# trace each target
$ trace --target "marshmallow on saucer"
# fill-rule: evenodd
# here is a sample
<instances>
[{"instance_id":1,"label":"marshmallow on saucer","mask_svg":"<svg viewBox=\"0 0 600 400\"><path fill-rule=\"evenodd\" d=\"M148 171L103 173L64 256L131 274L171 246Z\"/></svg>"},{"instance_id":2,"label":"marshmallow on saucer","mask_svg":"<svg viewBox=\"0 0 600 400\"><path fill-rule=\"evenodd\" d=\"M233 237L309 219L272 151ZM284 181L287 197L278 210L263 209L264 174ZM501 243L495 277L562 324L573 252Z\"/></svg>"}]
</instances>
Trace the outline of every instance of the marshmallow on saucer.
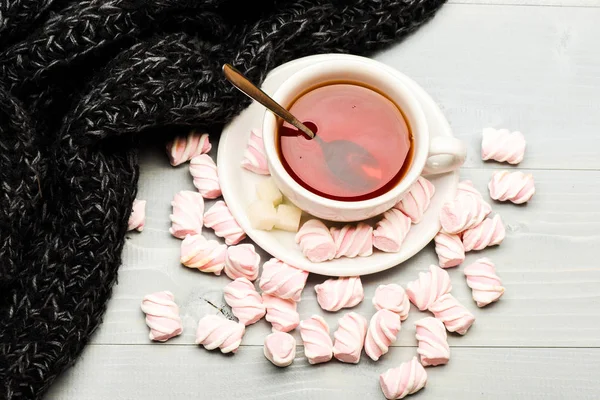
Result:
<instances>
[{"instance_id":1,"label":"marshmallow on saucer","mask_svg":"<svg viewBox=\"0 0 600 400\"><path fill-rule=\"evenodd\" d=\"M518 131L512 132L506 129L501 129L497 130L492 128L484 128L482 134L482 141L481 152L482 160L493 160L501 162L507 162L511 164L519 164L523 159L526 146L526 142L522 133Z\"/></svg>"},{"instance_id":2,"label":"marshmallow on saucer","mask_svg":"<svg viewBox=\"0 0 600 400\"><path fill-rule=\"evenodd\" d=\"M297 311L297 303L291 299L282 299L278 297L263 293L261 298L266 309L266 320L271 323L273 332L279 331L284 332L288 332L294 330L299 325L300 319L299 314Z\"/></svg>"},{"instance_id":3,"label":"marshmallow on saucer","mask_svg":"<svg viewBox=\"0 0 600 400\"><path fill-rule=\"evenodd\" d=\"M387 285L381 285L377 287L372 301L374 306L378 310L386 309L398 314L402 322L408 318L410 307L409 298L404 289L399 284L389 284Z\"/></svg>"},{"instance_id":4,"label":"marshmallow on saucer","mask_svg":"<svg viewBox=\"0 0 600 400\"><path fill-rule=\"evenodd\" d=\"M300 322L300 334L304 344L305 356L307 357L309 364L316 364L326 362L332 359L333 345L330 335L329 337L329 327L325 320L321 317L314 314L311 318L304 320Z\"/></svg>"},{"instance_id":5,"label":"marshmallow on saucer","mask_svg":"<svg viewBox=\"0 0 600 400\"><path fill-rule=\"evenodd\" d=\"M505 291L501 281L497 275L495 266L492 261L487 258L482 258L464 268L464 273L466 277L467 284L472 290L472 296L478 307L483 307L491 303L498 301Z\"/></svg>"},{"instance_id":6,"label":"marshmallow on saucer","mask_svg":"<svg viewBox=\"0 0 600 400\"><path fill-rule=\"evenodd\" d=\"M253 281L257 279L259 271L260 257L252 244L238 244L240 245L231 246L227 249L224 272L231 279L236 279L242 277L244 277L251 281Z\"/></svg>"},{"instance_id":7,"label":"marshmallow on saucer","mask_svg":"<svg viewBox=\"0 0 600 400\"><path fill-rule=\"evenodd\" d=\"M253 284L246 277L239 277L224 287L224 296L226 303L230 306L235 317L242 323L247 326L255 323L265 316L266 310L260 295L256 290Z\"/></svg>"},{"instance_id":8,"label":"marshmallow on saucer","mask_svg":"<svg viewBox=\"0 0 600 400\"><path fill-rule=\"evenodd\" d=\"M505 239L505 227L499 215L496 215L492 218L487 218L480 224L465 231L462 236L462 239L465 251L477 250L481 250L487 247L500 244Z\"/></svg>"},{"instance_id":9,"label":"marshmallow on saucer","mask_svg":"<svg viewBox=\"0 0 600 400\"><path fill-rule=\"evenodd\" d=\"M407 396L415 393L425 387L427 380L427 374L424 368L418 361L416 357L412 357L414 358L409 362L402 363L399 367L390 369L384 373L380 375L380 385L385 397L389 400L401 399Z\"/></svg>"},{"instance_id":10,"label":"marshmallow on saucer","mask_svg":"<svg viewBox=\"0 0 600 400\"><path fill-rule=\"evenodd\" d=\"M204 215L204 225L208 228L212 228L217 236L225 239L225 243L230 246L237 244L247 236L233 216L224 201L219 200L213 206L206 211Z\"/></svg>"},{"instance_id":11,"label":"marshmallow on saucer","mask_svg":"<svg viewBox=\"0 0 600 400\"><path fill-rule=\"evenodd\" d=\"M179 308L174 301L174 296L169 290L146 295L143 299L141 306L142 311L146 314L146 323L150 329L149 337L151 340L164 342L173 337L180 335L183 331L182 324L179 313Z\"/></svg>"},{"instance_id":12,"label":"marshmallow on saucer","mask_svg":"<svg viewBox=\"0 0 600 400\"><path fill-rule=\"evenodd\" d=\"M210 199L214 199L221 196L221 189L218 177L216 164L210 156L206 154L202 154L191 159L189 169L190 173L193 178L193 183L204 198Z\"/></svg>"},{"instance_id":13,"label":"marshmallow on saucer","mask_svg":"<svg viewBox=\"0 0 600 400\"><path fill-rule=\"evenodd\" d=\"M464 336L475 320L475 317L448 292L440 297L429 307L429 311L433 313L435 317L443 322L446 328L450 332L455 332Z\"/></svg>"},{"instance_id":14,"label":"marshmallow on saucer","mask_svg":"<svg viewBox=\"0 0 600 400\"><path fill-rule=\"evenodd\" d=\"M376 312L370 321L365 341L365 352L372 360L377 361L380 357L388 352L390 345L394 343L401 328L401 323L399 315L389 310L383 309Z\"/></svg>"},{"instance_id":15,"label":"marshmallow on saucer","mask_svg":"<svg viewBox=\"0 0 600 400\"><path fill-rule=\"evenodd\" d=\"M134 199L132 207L132 211L128 221L128 226L127 231L136 230L140 232L144 230L143 229L145 224L145 213L146 201L142 200Z\"/></svg>"},{"instance_id":16,"label":"marshmallow on saucer","mask_svg":"<svg viewBox=\"0 0 600 400\"><path fill-rule=\"evenodd\" d=\"M361 353L364 345L365 337L367 330L367 322L366 318L354 312L350 312L338 320L339 326L334 335L333 356L341 362L357 364L360 360Z\"/></svg>"},{"instance_id":17,"label":"marshmallow on saucer","mask_svg":"<svg viewBox=\"0 0 600 400\"><path fill-rule=\"evenodd\" d=\"M285 299L292 299L297 302L301 300L301 294L306 282L308 276L308 272L295 268L275 258L273 258L263 264L263 269L259 284L264 293L276 296Z\"/></svg>"},{"instance_id":18,"label":"marshmallow on saucer","mask_svg":"<svg viewBox=\"0 0 600 400\"><path fill-rule=\"evenodd\" d=\"M196 336L195 344L202 344L208 350L220 349L222 353L236 353L242 340L245 330L245 325L242 323L237 323L233 321L217 315L206 315L199 321Z\"/></svg>"},{"instance_id":19,"label":"marshmallow on saucer","mask_svg":"<svg viewBox=\"0 0 600 400\"><path fill-rule=\"evenodd\" d=\"M491 207L480 198L474 195L459 191L454 199L446 202L442 207L440 214L440 222L444 231L453 234L458 234L481 223L491 211Z\"/></svg>"},{"instance_id":20,"label":"marshmallow on saucer","mask_svg":"<svg viewBox=\"0 0 600 400\"><path fill-rule=\"evenodd\" d=\"M255 173L263 175L270 175L267 162L261 129L252 129L250 135L244 155L244 158L241 164L243 168Z\"/></svg>"},{"instance_id":21,"label":"marshmallow on saucer","mask_svg":"<svg viewBox=\"0 0 600 400\"><path fill-rule=\"evenodd\" d=\"M270 362L279 367L286 367L292 364L294 360L296 352L296 340L290 334L282 332L275 332L270 334L265 338L264 345L264 355Z\"/></svg>"},{"instance_id":22,"label":"marshmallow on saucer","mask_svg":"<svg viewBox=\"0 0 600 400\"><path fill-rule=\"evenodd\" d=\"M295 240L299 245L305 257L311 261L316 263L334 259L336 252L336 246L329 230L322 221L315 219L311 219L302 225L295 237Z\"/></svg>"},{"instance_id":23,"label":"marshmallow on saucer","mask_svg":"<svg viewBox=\"0 0 600 400\"><path fill-rule=\"evenodd\" d=\"M437 319L432 317L427 317L419 320L415 323L416 327L416 338L418 342L418 347L417 351L420 356L421 363L424 367L442 365L448 363L450 355L450 349L447 340L447 333L443 323Z\"/></svg>"},{"instance_id":24,"label":"marshmallow on saucer","mask_svg":"<svg viewBox=\"0 0 600 400\"><path fill-rule=\"evenodd\" d=\"M416 224L420 222L425 212L429 206L432 198L435 193L435 186L424 177L419 177L402 199L394 207L402 212L411 219L412 223Z\"/></svg>"},{"instance_id":25,"label":"marshmallow on saucer","mask_svg":"<svg viewBox=\"0 0 600 400\"><path fill-rule=\"evenodd\" d=\"M439 264L440 268L448 268L460 265L465 259L465 251L463 243L459 235L453 234L449 234L441 230L434 238L435 244L435 250L438 256Z\"/></svg>"},{"instance_id":26,"label":"marshmallow on saucer","mask_svg":"<svg viewBox=\"0 0 600 400\"><path fill-rule=\"evenodd\" d=\"M204 207L204 200L201 194L193 191L180 191L175 195L171 204L173 208L173 212L170 216L171 224L169 231L175 238L183 239L188 235L202 234Z\"/></svg>"},{"instance_id":27,"label":"marshmallow on saucer","mask_svg":"<svg viewBox=\"0 0 600 400\"><path fill-rule=\"evenodd\" d=\"M407 286L406 292L410 300L419 310L424 311L441 296L451 291L452 287L449 275L446 271L432 264L429 268L429 272L420 272L417 280L408 283Z\"/></svg>"},{"instance_id":28,"label":"marshmallow on saucer","mask_svg":"<svg viewBox=\"0 0 600 400\"><path fill-rule=\"evenodd\" d=\"M504 171L499 171L494 173L491 180L488 185L490 196L492 199L500 201L510 201L515 204L522 204L527 202L531 199L535 192L535 186L532 174L525 174L519 171L512 172Z\"/></svg>"},{"instance_id":29,"label":"marshmallow on saucer","mask_svg":"<svg viewBox=\"0 0 600 400\"><path fill-rule=\"evenodd\" d=\"M359 256L364 257L370 256L373 251L373 236L373 229L371 225L361 222L356 225L348 224L341 228L331 227L330 231L336 247L336 251L335 258L345 257L352 258Z\"/></svg>"},{"instance_id":30,"label":"marshmallow on saucer","mask_svg":"<svg viewBox=\"0 0 600 400\"><path fill-rule=\"evenodd\" d=\"M373 232L373 246L378 249L385 252L396 252L400 251L401 246L411 227L411 219L399 210L395 208L392 208L384 213L382 219L377 224Z\"/></svg>"},{"instance_id":31,"label":"marshmallow on saucer","mask_svg":"<svg viewBox=\"0 0 600 400\"><path fill-rule=\"evenodd\" d=\"M225 259L227 246L214 240L207 240L201 235L187 235L181 243L181 251L180 262L185 266L191 268L195 268L202 272L209 273L213 273L219 276L225 265Z\"/></svg>"},{"instance_id":32,"label":"marshmallow on saucer","mask_svg":"<svg viewBox=\"0 0 600 400\"><path fill-rule=\"evenodd\" d=\"M186 136L176 136L173 141L169 142L166 147L168 157L172 166L177 166L188 161L194 157L203 154L208 153L212 147L209 141L209 135L205 133L201 135L193 130Z\"/></svg>"},{"instance_id":33,"label":"marshmallow on saucer","mask_svg":"<svg viewBox=\"0 0 600 400\"><path fill-rule=\"evenodd\" d=\"M337 311L343 308L350 308L355 306L361 302L364 298L364 293L362 283L360 277L342 277L335 279L329 279L322 283L315 286L315 291L317 295L317 300L321 308L327 311Z\"/></svg>"}]
</instances>

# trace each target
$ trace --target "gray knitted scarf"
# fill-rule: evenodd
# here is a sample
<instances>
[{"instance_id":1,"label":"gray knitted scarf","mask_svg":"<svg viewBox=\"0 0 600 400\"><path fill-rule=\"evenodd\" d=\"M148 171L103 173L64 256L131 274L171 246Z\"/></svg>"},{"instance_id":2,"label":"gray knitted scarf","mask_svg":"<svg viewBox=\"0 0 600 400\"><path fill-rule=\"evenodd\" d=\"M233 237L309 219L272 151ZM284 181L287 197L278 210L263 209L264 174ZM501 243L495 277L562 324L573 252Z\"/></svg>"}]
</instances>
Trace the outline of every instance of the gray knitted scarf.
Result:
<instances>
[{"instance_id":1,"label":"gray knitted scarf","mask_svg":"<svg viewBox=\"0 0 600 400\"><path fill-rule=\"evenodd\" d=\"M261 82L269 70L285 61L312 54L330 52L367 54L393 42L421 26L446 0L0 0L0 399L38 399L64 369L73 363L99 324L116 277L138 176L136 141L145 140L155 128L195 127L216 131L249 104L246 99L221 78L220 67L227 61L256 82Z\"/></svg>"}]
</instances>

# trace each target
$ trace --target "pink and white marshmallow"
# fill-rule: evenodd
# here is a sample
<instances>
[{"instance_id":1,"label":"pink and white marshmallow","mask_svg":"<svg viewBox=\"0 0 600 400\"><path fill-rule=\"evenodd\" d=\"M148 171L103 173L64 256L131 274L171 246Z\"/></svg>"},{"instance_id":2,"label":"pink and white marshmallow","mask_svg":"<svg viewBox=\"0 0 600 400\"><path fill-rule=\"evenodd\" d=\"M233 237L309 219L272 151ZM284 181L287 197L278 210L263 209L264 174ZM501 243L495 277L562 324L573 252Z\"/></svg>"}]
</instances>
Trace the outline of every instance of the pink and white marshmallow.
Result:
<instances>
[{"instance_id":1,"label":"pink and white marshmallow","mask_svg":"<svg viewBox=\"0 0 600 400\"><path fill-rule=\"evenodd\" d=\"M386 309L399 315L402 322L408 318L410 307L409 298L404 289L399 284L389 284L387 285L381 285L377 287L372 301L374 306L378 310Z\"/></svg>"},{"instance_id":2,"label":"pink and white marshmallow","mask_svg":"<svg viewBox=\"0 0 600 400\"><path fill-rule=\"evenodd\" d=\"M297 311L297 303L291 299L282 299L278 297L263 293L261 298L266 309L266 320L271 323L273 332L279 331L284 332L288 332L294 330L299 325L300 319L299 314Z\"/></svg>"},{"instance_id":3,"label":"pink and white marshmallow","mask_svg":"<svg viewBox=\"0 0 600 400\"><path fill-rule=\"evenodd\" d=\"M365 257L372 255L373 251L373 227L360 221L357 225L346 225L341 228L331 227L330 232L336 247L335 259L344 256L349 258L353 258L358 256Z\"/></svg>"},{"instance_id":4,"label":"pink and white marshmallow","mask_svg":"<svg viewBox=\"0 0 600 400\"><path fill-rule=\"evenodd\" d=\"M211 157L206 154L202 154L191 159L189 169L190 173L192 176L194 185L202 196L207 199L214 199L222 195L217 170L217 166Z\"/></svg>"},{"instance_id":5,"label":"pink and white marshmallow","mask_svg":"<svg viewBox=\"0 0 600 400\"><path fill-rule=\"evenodd\" d=\"M373 246L378 249L385 252L396 252L400 251L401 246L411 227L411 219L399 210L394 208L392 208L384 213L382 219L378 222L373 232Z\"/></svg>"},{"instance_id":6,"label":"pink and white marshmallow","mask_svg":"<svg viewBox=\"0 0 600 400\"><path fill-rule=\"evenodd\" d=\"M420 356L421 363L424 367L431 366L443 365L448 363L450 355L450 349L447 340L447 335L445 325L439 320L432 317L426 317L415 322L416 330L416 338L418 342L417 352Z\"/></svg>"},{"instance_id":7,"label":"pink and white marshmallow","mask_svg":"<svg viewBox=\"0 0 600 400\"><path fill-rule=\"evenodd\" d=\"M183 239L188 235L202 234L204 207L204 200L200 193L189 191L180 191L175 195L171 204L173 208L173 212L170 216L171 224L169 231L175 238Z\"/></svg>"},{"instance_id":8,"label":"pink and white marshmallow","mask_svg":"<svg viewBox=\"0 0 600 400\"><path fill-rule=\"evenodd\" d=\"M128 226L127 231L136 230L142 232L145 225L145 215L146 201L142 200L134 199L132 207L132 211L130 216L128 220Z\"/></svg>"},{"instance_id":9,"label":"pink and white marshmallow","mask_svg":"<svg viewBox=\"0 0 600 400\"><path fill-rule=\"evenodd\" d=\"M424 368L418 361L415 356L411 361L403 363L398 368L393 368L380 375L380 385L386 399L391 400L401 399L407 396L415 393L424 388L427 382L427 374Z\"/></svg>"},{"instance_id":10,"label":"pink and white marshmallow","mask_svg":"<svg viewBox=\"0 0 600 400\"><path fill-rule=\"evenodd\" d=\"M458 234L481 223L491 211L491 207L480 198L480 197L460 190L454 199L446 202L442 207L440 214L440 222L444 231L453 234Z\"/></svg>"},{"instance_id":11,"label":"pink and white marshmallow","mask_svg":"<svg viewBox=\"0 0 600 400\"><path fill-rule=\"evenodd\" d=\"M217 236L225 239L225 243L230 246L232 245L236 245L246 237L245 233L233 216L224 201L218 201L204 213L204 225L208 228L212 228Z\"/></svg>"},{"instance_id":12,"label":"pink and white marshmallow","mask_svg":"<svg viewBox=\"0 0 600 400\"><path fill-rule=\"evenodd\" d=\"M417 280L408 283L407 286L406 292L410 300L419 310L424 311L440 297L445 294L450 292L452 288L450 277L446 271L434 265L430 265L428 272L420 272Z\"/></svg>"},{"instance_id":13,"label":"pink and white marshmallow","mask_svg":"<svg viewBox=\"0 0 600 400\"><path fill-rule=\"evenodd\" d=\"M236 279L224 287L224 296L226 303L230 306L235 317L242 323L247 326L255 323L265 316L266 310L260 295L256 290L253 284L246 277L241 277Z\"/></svg>"},{"instance_id":14,"label":"pink and white marshmallow","mask_svg":"<svg viewBox=\"0 0 600 400\"><path fill-rule=\"evenodd\" d=\"M282 332L274 332L267 336L264 341L264 354L267 359L277 367L286 367L292 364L295 358L296 352L296 341L292 335Z\"/></svg>"},{"instance_id":15,"label":"pink and white marshmallow","mask_svg":"<svg viewBox=\"0 0 600 400\"><path fill-rule=\"evenodd\" d=\"M361 302L364 298L364 293L361 279L358 277L342 277L335 279L331 279L327 280L321 284L316 285L314 289L317 295L317 300L320 306L323 310L335 312L343 308L350 308L355 306Z\"/></svg>"},{"instance_id":16,"label":"pink and white marshmallow","mask_svg":"<svg viewBox=\"0 0 600 400\"><path fill-rule=\"evenodd\" d=\"M173 141L169 142L166 146L167 153L171 166L177 166L188 161L194 157L203 154L208 153L212 147L209 140L209 135L205 133L204 134L200 134L192 130L187 136L176 136Z\"/></svg>"},{"instance_id":17,"label":"pink and white marshmallow","mask_svg":"<svg viewBox=\"0 0 600 400\"><path fill-rule=\"evenodd\" d=\"M365 337L367 330L367 322L366 318L354 312L350 312L338 320L339 327L334 334L333 356L341 362L357 364L360 360L362 350L364 345Z\"/></svg>"},{"instance_id":18,"label":"pink and white marshmallow","mask_svg":"<svg viewBox=\"0 0 600 400\"><path fill-rule=\"evenodd\" d=\"M260 129L252 129L250 135L244 155L244 158L241 164L243 168L255 173L263 175L270 175L268 167L262 133Z\"/></svg>"},{"instance_id":19,"label":"pink and white marshmallow","mask_svg":"<svg viewBox=\"0 0 600 400\"><path fill-rule=\"evenodd\" d=\"M465 251L481 250L487 247L500 244L505 239L505 227L499 215L496 215L492 218L487 218L480 224L465 231L462 236L462 239Z\"/></svg>"},{"instance_id":20,"label":"pink and white marshmallow","mask_svg":"<svg viewBox=\"0 0 600 400\"><path fill-rule=\"evenodd\" d=\"M411 219L412 223L416 224L420 222L425 212L428 208L432 198L435 193L435 186L430 181L423 177L419 177L402 199L394 207L402 212Z\"/></svg>"},{"instance_id":21,"label":"pink and white marshmallow","mask_svg":"<svg viewBox=\"0 0 600 400\"><path fill-rule=\"evenodd\" d=\"M245 330L245 324L236 322L217 315L205 315L199 322L196 333L196 338L195 343L203 345L208 350L212 350L219 348L222 353L236 353L242 340Z\"/></svg>"},{"instance_id":22,"label":"pink and white marshmallow","mask_svg":"<svg viewBox=\"0 0 600 400\"><path fill-rule=\"evenodd\" d=\"M522 204L528 202L535 193L535 186L532 174L528 174L518 171L512 172L504 171L494 172L491 180L488 185L490 196L493 199L499 201L510 201L515 204Z\"/></svg>"},{"instance_id":23,"label":"pink and white marshmallow","mask_svg":"<svg viewBox=\"0 0 600 400\"><path fill-rule=\"evenodd\" d=\"M180 335L183 331L182 324L179 313L179 308L174 301L174 295L168 291L163 291L146 295L143 299L141 306L142 311L146 314L146 323L150 329L149 338L154 341L164 342L173 337Z\"/></svg>"},{"instance_id":24,"label":"pink and white marshmallow","mask_svg":"<svg viewBox=\"0 0 600 400\"><path fill-rule=\"evenodd\" d=\"M370 321L365 341L365 352L372 360L377 361L380 357L384 355L389 351L389 347L394 343L401 328L401 323L399 315L389 310L384 309L377 311Z\"/></svg>"},{"instance_id":25,"label":"pink and white marshmallow","mask_svg":"<svg viewBox=\"0 0 600 400\"><path fill-rule=\"evenodd\" d=\"M439 298L429 307L429 311L433 313L435 317L441 321L449 332L455 332L462 335L466 334L468 330L475 321L474 315L470 312L455 298L450 293L446 293Z\"/></svg>"},{"instance_id":26,"label":"pink and white marshmallow","mask_svg":"<svg viewBox=\"0 0 600 400\"><path fill-rule=\"evenodd\" d=\"M291 299L297 302L301 300L301 294L308 277L308 272L295 268L275 258L273 258L263 264L263 269L259 284L260 288L265 293L279 297L283 299Z\"/></svg>"},{"instance_id":27,"label":"pink and white marshmallow","mask_svg":"<svg viewBox=\"0 0 600 400\"><path fill-rule=\"evenodd\" d=\"M518 164L523 160L526 146L526 142L522 133L518 131L511 132L506 129L502 129L484 128L482 134L482 143L481 152L482 160L493 160L501 162L507 162L511 164Z\"/></svg>"},{"instance_id":28,"label":"pink and white marshmallow","mask_svg":"<svg viewBox=\"0 0 600 400\"><path fill-rule=\"evenodd\" d=\"M240 245L232 246L227 249L224 272L231 279L236 279L242 277L254 282L258 277L260 260L260 255L256 252L255 247L251 244L238 244Z\"/></svg>"},{"instance_id":29,"label":"pink and white marshmallow","mask_svg":"<svg viewBox=\"0 0 600 400\"><path fill-rule=\"evenodd\" d=\"M435 250L438 256L439 264L440 268L449 268L459 266L465 259L465 249L460 236L455 234L449 234L441 230L434 238L435 246Z\"/></svg>"},{"instance_id":30,"label":"pink and white marshmallow","mask_svg":"<svg viewBox=\"0 0 600 400\"><path fill-rule=\"evenodd\" d=\"M336 246L329 230L322 221L315 219L311 219L302 225L295 237L295 241L300 247L305 257L311 261L317 263L333 259L336 254Z\"/></svg>"},{"instance_id":31,"label":"pink and white marshmallow","mask_svg":"<svg viewBox=\"0 0 600 400\"><path fill-rule=\"evenodd\" d=\"M329 327L325 320L321 317L314 314L311 318L304 320L300 322L300 334L304 344L305 356L307 357L309 364L317 364L327 362L331 360L333 352L333 344L329 332Z\"/></svg>"},{"instance_id":32,"label":"pink and white marshmallow","mask_svg":"<svg viewBox=\"0 0 600 400\"><path fill-rule=\"evenodd\" d=\"M478 307L483 307L499 300L506 290L502 285L501 279L497 276L495 266L493 262L487 258L482 258L464 268L464 273L466 277L467 284L472 290L472 296Z\"/></svg>"},{"instance_id":33,"label":"pink and white marshmallow","mask_svg":"<svg viewBox=\"0 0 600 400\"><path fill-rule=\"evenodd\" d=\"M224 268L227 246L214 240L207 240L201 235L187 235L181 243L181 252L180 261L184 266L197 269L202 272L209 273L213 273L219 276Z\"/></svg>"}]
</instances>

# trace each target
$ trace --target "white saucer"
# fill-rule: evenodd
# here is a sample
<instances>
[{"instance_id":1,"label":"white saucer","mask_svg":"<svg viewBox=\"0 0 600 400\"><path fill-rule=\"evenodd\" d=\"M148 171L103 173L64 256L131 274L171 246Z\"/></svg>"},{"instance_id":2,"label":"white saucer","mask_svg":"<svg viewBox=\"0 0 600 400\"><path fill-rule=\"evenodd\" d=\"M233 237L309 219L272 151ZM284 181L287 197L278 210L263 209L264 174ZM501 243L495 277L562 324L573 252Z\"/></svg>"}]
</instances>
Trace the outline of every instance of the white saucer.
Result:
<instances>
[{"instance_id":1,"label":"white saucer","mask_svg":"<svg viewBox=\"0 0 600 400\"><path fill-rule=\"evenodd\" d=\"M294 239L295 233L275 230L269 232L253 229L246 214L247 207L256 198L255 185L266 177L249 172L240 166L251 129L261 127L265 108L257 103L253 103L229 124L224 128L219 143L217 165L223 196L233 215L253 241L271 255L295 267L314 273L332 276L352 276L374 273L396 266L413 256L427 245L434 237L440 228L438 216L444 202L456 192L459 176L458 172L428 177L437 190L420 224L413 225L403 244L400 253L386 253L375 251L371 257L342 258L320 263L313 263L304 257ZM431 137L440 136L453 136L450 126L439 108L430 96L415 82L391 67L387 67L389 71L400 79L413 90L420 102L427 118ZM262 88L267 94L273 94L277 87L293 73L310 64L332 58L353 58L357 56L334 54L305 57L285 64L273 70L266 79Z\"/></svg>"}]
</instances>

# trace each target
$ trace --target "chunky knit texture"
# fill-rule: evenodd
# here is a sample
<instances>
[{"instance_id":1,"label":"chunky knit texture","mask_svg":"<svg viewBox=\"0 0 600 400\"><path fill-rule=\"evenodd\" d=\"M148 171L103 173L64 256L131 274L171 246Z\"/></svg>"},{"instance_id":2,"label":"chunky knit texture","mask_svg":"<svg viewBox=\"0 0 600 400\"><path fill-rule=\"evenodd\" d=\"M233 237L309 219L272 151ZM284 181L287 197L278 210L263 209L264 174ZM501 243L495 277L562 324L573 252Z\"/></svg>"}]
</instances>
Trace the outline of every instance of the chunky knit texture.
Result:
<instances>
[{"instance_id":1,"label":"chunky knit texture","mask_svg":"<svg viewBox=\"0 0 600 400\"><path fill-rule=\"evenodd\" d=\"M100 322L116 276L138 177L136 144L150 128L193 127L216 130L247 106L247 100L222 79L220 68L227 61L256 82L261 82L272 68L291 59L317 53L335 52L367 54L407 35L434 14L445 0L17 0L0 2L0 399L39 398L62 370L75 360Z\"/></svg>"}]
</instances>

